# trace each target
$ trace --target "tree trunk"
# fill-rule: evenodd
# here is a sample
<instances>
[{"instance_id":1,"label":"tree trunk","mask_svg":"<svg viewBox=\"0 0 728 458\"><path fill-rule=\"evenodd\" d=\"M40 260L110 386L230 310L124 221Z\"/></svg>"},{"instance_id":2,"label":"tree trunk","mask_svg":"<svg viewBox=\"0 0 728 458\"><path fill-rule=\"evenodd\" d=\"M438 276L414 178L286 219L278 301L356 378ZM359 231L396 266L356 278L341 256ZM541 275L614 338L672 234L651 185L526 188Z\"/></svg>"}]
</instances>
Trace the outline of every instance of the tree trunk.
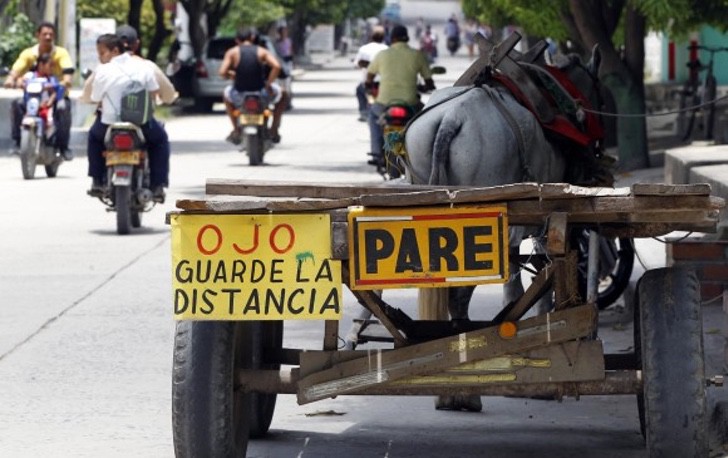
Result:
<instances>
[{"instance_id":1,"label":"tree trunk","mask_svg":"<svg viewBox=\"0 0 728 458\"><path fill-rule=\"evenodd\" d=\"M306 26L304 16L300 11L296 10L292 15L289 27L291 35L292 51L294 56L303 56L306 52L305 48Z\"/></svg>"},{"instance_id":2,"label":"tree trunk","mask_svg":"<svg viewBox=\"0 0 728 458\"><path fill-rule=\"evenodd\" d=\"M569 6L576 28L581 36L580 41L590 49L597 43L602 54L602 64L599 71L601 82L610 89L617 105L617 110L620 115L645 115L644 85L643 81L645 18L631 7L625 7L625 21L626 39L625 60L623 61L613 44L606 19L602 15L602 2L598 0L569 0ZM617 139L620 170L627 171L650 166L646 133L646 122L643 116L617 119Z\"/></svg>"},{"instance_id":3,"label":"tree trunk","mask_svg":"<svg viewBox=\"0 0 728 458\"><path fill-rule=\"evenodd\" d=\"M152 0L155 14L155 29L153 37L149 45L147 55L148 59L156 62L158 54L164 41L171 32L165 28L164 7L162 0Z\"/></svg>"},{"instance_id":4,"label":"tree trunk","mask_svg":"<svg viewBox=\"0 0 728 458\"><path fill-rule=\"evenodd\" d=\"M32 0L28 1L23 1L19 2L18 7L18 12L26 15L30 20L34 24L38 24L45 20L44 13L45 15L46 1L44 0Z\"/></svg>"},{"instance_id":5,"label":"tree trunk","mask_svg":"<svg viewBox=\"0 0 728 458\"><path fill-rule=\"evenodd\" d=\"M141 38L141 31L140 27L141 23L141 11L143 0L129 0L129 12L127 16L127 21L129 25L135 29Z\"/></svg>"}]
</instances>

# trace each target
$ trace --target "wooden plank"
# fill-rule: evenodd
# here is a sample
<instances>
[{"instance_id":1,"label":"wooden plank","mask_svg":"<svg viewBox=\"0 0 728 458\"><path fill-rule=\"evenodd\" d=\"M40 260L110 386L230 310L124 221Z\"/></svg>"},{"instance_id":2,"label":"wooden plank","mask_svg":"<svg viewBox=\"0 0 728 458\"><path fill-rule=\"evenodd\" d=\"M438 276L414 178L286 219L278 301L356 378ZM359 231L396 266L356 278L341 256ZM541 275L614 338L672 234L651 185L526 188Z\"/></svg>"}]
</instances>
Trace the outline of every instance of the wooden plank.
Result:
<instances>
[{"instance_id":1,"label":"wooden plank","mask_svg":"<svg viewBox=\"0 0 728 458\"><path fill-rule=\"evenodd\" d=\"M604 378L604 356L601 340L580 340L555 344L525 352L481 360L456 366L433 375L406 377L392 383L398 386L430 386L457 385L471 382L473 376L486 376L494 374L504 374L513 375L507 381L503 378L491 379L484 377L480 378L480 383L528 383L597 380ZM303 378L311 374L328 369L339 363L366 357L369 352L364 350L330 352L324 351L304 351L300 357L300 377ZM393 350L384 350L385 353Z\"/></svg>"},{"instance_id":2,"label":"wooden plank","mask_svg":"<svg viewBox=\"0 0 728 458\"><path fill-rule=\"evenodd\" d=\"M435 189L436 187L425 185L397 184L364 184L356 185L340 183L327 183L295 182L283 181L279 182L231 179L208 179L206 183L206 195L227 195L269 197L285 197L331 199L348 198L371 194L400 192L411 192L415 190Z\"/></svg>"},{"instance_id":3,"label":"wooden plank","mask_svg":"<svg viewBox=\"0 0 728 458\"><path fill-rule=\"evenodd\" d=\"M339 321L337 320L325 320L324 340L323 345L323 350L333 351L337 349L338 345L338 341L339 331L338 333Z\"/></svg>"},{"instance_id":4,"label":"wooden plank","mask_svg":"<svg viewBox=\"0 0 728 458\"><path fill-rule=\"evenodd\" d=\"M337 364L331 368L307 376L298 383L298 403L303 404L394 381L405 377L437 373L457 365L498 356L526 351L586 336L593 332L597 315L593 306L581 306L576 308L534 317L518 322L518 331L515 337L507 340L499 337L496 326L397 349L386 353L376 350L366 357Z\"/></svg>"},{"instance_id":5,"label":"wooden plank","mask_svg":"<svg viewBox=\"0 0 728 458\"><path fill-rule=\"evenodd\" d=\"M555 212L550 215L548 221L547 242L546 246L547 252L551 255L562 255L566 253L568 220L568 214L564 212Z\"/></svg>"},{"instance_id":6,"label":"wooden plank","mask_svg":"<svg viewBox=\"0 0 728 458\"><path fill-rule=\"evenodd\" d=\"M513 184L488 187L478 187L452 191L452 203L458 203L495 202L509 200L517 200L537 198L540 196L540 185L536 183L519 183Z\"/></svg>"},{"instance_id":7,"label":"wooden plank","mask_svg":"<svg viewBox=\"0 0 728 458\"><path fill-rule=\"evenodd\" d=\"M585 187L562 183L549 183L547 184L542 184L540 190L540 197L545 200L552 199L561 199L591 197L625 197L630 196L631 192L630 188L624 187L620 188L600 187Z\"/></svg>"},{"instance_id":8,"label":"wooden plank","mask_svg":"<svg viewBox=\"0 0 728 458\"><path fill-rule=\"evenodd\" d=\"M675 184L653 183L637 183L632 185L632 193L636 196L663 195L701 195L706 196L711 194L711 185L706 183L688 184Z\"/></svg>"},{"instance_id":9,"label":"wooden plank","mask_svg":"<svg viewBox=\"0 0 728 458\"><path fill-rule=\"evenodd\" d=\"M553 277L556 270L552 263L546 266L539 271L529 287L519 299L515 302L514 306L508 309L504 309L505 313L501 312L494 321L517 321L542 297L552 284ZM501 313L504 315L501 319Z\"/></svg>"},{"instance_id":10,"label":"wooden plank","mask_svg":"<svg viewBox=\"0 0 728 458\"><path fill-rule=\"evenodd\" d=\"M392 207L423 206L447 204L452 202L450 191L443 189L438 190L418 191L413 192L364 195L359 200L360 204L366 207Z\"/></svg>"},{"instance_id":11,"label":"wooden plank","mask_svg":"<svg viewBox=\"0 0 728 458\"><path fill-rule=\"evenodd\" d=\"M601 341L591 340L565 342L526 352L522 355L510 355L469 363L454 367L438 374L402 378L391 384L398 386L435 386L448 385L455 386L475 383L515 383L572 382L603 379L605 374L603 349Z\"/></svg>"}]
</instances>

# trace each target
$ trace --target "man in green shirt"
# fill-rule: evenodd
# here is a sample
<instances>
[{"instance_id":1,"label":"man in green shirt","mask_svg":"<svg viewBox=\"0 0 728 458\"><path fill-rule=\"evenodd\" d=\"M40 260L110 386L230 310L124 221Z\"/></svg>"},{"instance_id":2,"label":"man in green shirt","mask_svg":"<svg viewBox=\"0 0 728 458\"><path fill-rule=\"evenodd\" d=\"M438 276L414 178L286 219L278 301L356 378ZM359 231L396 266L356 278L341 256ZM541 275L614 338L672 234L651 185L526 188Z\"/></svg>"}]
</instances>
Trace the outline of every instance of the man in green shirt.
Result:
<instances>
[{"instance_id":1,"label":"man in green shirt","mask_svg":"<svg viewBox=\"0 0 728 458\"><path fill-rule=\"evenodd\" d=\"M367 77L366 84L367 88L373 88L375 75L379 74L379 90L375 101L370 110L368 120L371 138L371 152L374 162L383 163L384 159L383 150L383 127L379 123L379 118L389 104L396 102L414 106L418 112L422 105L419 99L417 83L419 74L425 81L424 91L430 91L435 89L430 67L424 55L419 51L409 47L407 43L409 39L406 26L397 25L392 28L391 37L392 44L389 48L379 52L367 68Z\"/></svg>"}]
</instances>

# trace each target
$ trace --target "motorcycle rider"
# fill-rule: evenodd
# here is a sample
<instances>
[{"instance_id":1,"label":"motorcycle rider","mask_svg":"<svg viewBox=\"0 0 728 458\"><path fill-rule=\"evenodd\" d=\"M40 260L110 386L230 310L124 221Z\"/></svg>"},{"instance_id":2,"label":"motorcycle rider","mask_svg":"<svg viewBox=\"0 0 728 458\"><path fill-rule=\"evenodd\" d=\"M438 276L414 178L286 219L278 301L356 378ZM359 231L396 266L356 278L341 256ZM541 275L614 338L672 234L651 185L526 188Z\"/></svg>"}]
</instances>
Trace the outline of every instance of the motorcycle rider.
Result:
<instances>
[{"instance_id":1,"label":"motorcycle rider","mask_svg":"<svg viewBox=\"0 0 728 458\"><path fill-rule=\"evenodd\" d=\"M54 25L49 22L41 22L36 29L37 44L23 50L14 63L3 85L6 88L12 88L17 86L22 76L35 66L39 56L43 54L50 54L52 62L52 73L66 89L65 97L57 99L54 108L54 119L56 127L55 140L55 145L60 151L64 159L69 161L73 159L73 154L69 147L71 121L71 104L67 94L72 84L72 78L75 70L75 66L67 50L54 44L56 30ZM11 135L17 147L20 143L20 125L25 112L25 105L23 99L12 101L11 108Z\"/></svg>"},{"instance_id":2,"label":"motorcycle rider","mask_svg":"<svg viewBox=\"0 0 728 458\"><path fill-rule=\"evenodd\" d=\"M167 133L163 126L159 121L152 117L149 128L153 133L154 143L148 142L150 177L150 185L156 199L163 201L165 196L164 189L169 186L169 174L171 150ZM121 41L123 51L129 54L135 59L145 64L153 72L155 80L159 86L158 96L164 104L171 104L175 102L179 95L174 86L165 74L153 61L145 59L138 54L140 43L137 32L134 28L128 25L121 25L116 30L116 35Z\"/></svg>"},{"instance_id":3,"label":"motorcycle rider","mask_svg":"<svg viewBox=\"0 0 728 458\"><path fill-rule=\"evenodd\" d=\"M104 196L106 184L106 170L103 156L105 135L110 124L118 121L123 92L129 85L131 79L142 84L154 97L158 94L159 86L154 77L154 73L143 60L132 57L129 53L123 52L123 42L114 34L104 34L97 38L97 50L101 64L96 69L93 80L87 80L85 92L89 92L89 101L101 104L101 109L97 113L96 118L88 133L88 147L89 175L93 180L89 195L95 197ZM168 144L166 131L153 119L140 127L147 142L150 158L155 154L159 154L160 145ZM155 201L163 202L164 198L163 182L152 182L152 189ZM160 180L159 173L155 179Z\"/></svg>"},{"instance_id":4,"label":"motorcycle rider","mask_svg":"<svg viewBox=\"0 0 728 458\"><path fill-rule=\"evenodd\" d=\"M40 102L41 102L39 109L38 114L44 121L46 132L52 131L53 127L53 107L57 99L63 98L65 88L52 73L52 60L50 54L41 54L38 58L36 64L36 70L28 72L23 76L23 88L31 80L38 80L43 82L44 88ZM23 102L27 104L27 95Z\"/></svg>"},{"instance_id":5,"label":"motorcycle rider","mask_svg":"<svg viewBox=\"0 0 728 458\"><path fill-rule=\"evenodd\" d=\"M359 120L363 122L367 121L367 117L369 109L369 104L367 98L365 85L366 79L366 69L374 58L379 52L389 47L383 43L385 36L385 29L381 26L375 26L372 30L371 41L360 47L354 59L354 61L358 67L363 69L363 76L362 81L356 86L356 94L358 102L359 114Z\"/></svg>"},{"instance_id":6,"label":"motorcycle rider","mask_svg":"<svg viewBox=\"0 0 728 458\"><path fill-rule=\"evenodd\" d=\"M226 87L223 93L223 98L228 116L233 126L233 130L226 140L236 145L242 143L242 133L235 114L236 108L242 104L241 93L262 91L266 97L274 103L273 118L269 133L271 141L275 143L280 142L279 128L283 111L285 107L282 91L276 81L281 70L281 66L274 55L264 48L255 44L256 32L254 28L243 28L238 32L235 46L226 51L219 70L219 75L224 78L233 80L233 84ZM270 70L266 78L265 73L267 65Z\"/></svg>"},{"instance_id":7,"label":"motorcycle rider","mask_svg":"<svg viewBox=\"0 0 728 458\"><path fill-rule=\"evenodd\" d=\"M383 148L384 144L383 127L378 120L390 103L401 102L415 107L418 112L422 105L419 99L417 82L419 74L426 82L423 90L428 92L435 89L431 70L423 53L410 47L407 43L409 39L407 28L401 25L394 25L391 34L392 44L389 48L378 53L367 69L366 87L372 89L375 77L379 75L379 89L375 102L370 108L368 121L370 130L371 150L372 159L369 164L380 166L385 165Z\"/></svg>"}]
</instances>

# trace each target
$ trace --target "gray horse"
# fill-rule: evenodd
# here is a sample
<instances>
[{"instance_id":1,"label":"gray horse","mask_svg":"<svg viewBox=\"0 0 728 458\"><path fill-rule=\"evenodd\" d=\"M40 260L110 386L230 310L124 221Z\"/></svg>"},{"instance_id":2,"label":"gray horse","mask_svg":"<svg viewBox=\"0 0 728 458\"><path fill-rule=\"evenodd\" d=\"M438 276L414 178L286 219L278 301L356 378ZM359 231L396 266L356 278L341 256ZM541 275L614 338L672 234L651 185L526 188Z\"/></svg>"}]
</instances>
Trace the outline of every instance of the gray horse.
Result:
<instances>
[{"instance_id":1,"label":"gray horse","mask_svg":"<svg viewBox=\"0 0 728 458\"><path fill-rule=\"evenodd\" d=\"M515 99L509 90L499 85L471 85L443 89L433 93L422 113L408 126L405 136L405 145L408 157L407 176L413 184L492 186L523 182L567 182L567 164L569 160L556 145L548 141L536 116ZM452 319L467 319L469 302L475 287L458 287L442 291L420 289L420 319L447 319L442 311L426 310L436 301L442 301L447 294L447 309ZM596 102L596 66L599 60L593 56L592 61L587 67L576 60L570 60L570 66L564 68L570 79L588 99ZM451 396L439 398L436 404L437 409L480 411L482 407L479 396ZM510 263L510 280L504 286L503 305L513 302L524 293L517 264ZM517 249L526 233L523 227L511 227L509 235L511 249ZM443 298L428 301L427 296Z\"/></svg>"}]
</instances>

